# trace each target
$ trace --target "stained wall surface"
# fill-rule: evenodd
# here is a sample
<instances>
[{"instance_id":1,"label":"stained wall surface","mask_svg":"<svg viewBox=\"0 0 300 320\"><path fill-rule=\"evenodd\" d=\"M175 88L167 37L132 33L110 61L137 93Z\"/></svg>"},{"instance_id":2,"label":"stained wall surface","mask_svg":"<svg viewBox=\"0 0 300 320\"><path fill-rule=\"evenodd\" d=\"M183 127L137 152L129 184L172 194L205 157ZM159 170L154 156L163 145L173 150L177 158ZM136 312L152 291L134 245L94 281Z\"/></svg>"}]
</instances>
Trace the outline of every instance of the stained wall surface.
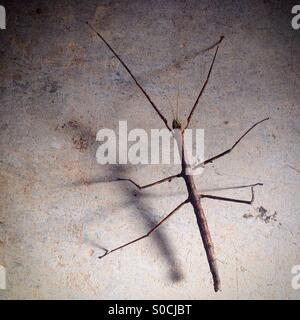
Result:
<instances>
[{"instance_id":1,"label":"stained wall surface","mask_svg":"<svg viewBox=\"0 0 300 320\"><path fill-rule=\"evenodd\" d=\"M0 264L6 268L7 288L0 291L0 299L291 299L300 297L300 290L292 286L292 267L300 264L300 163L300 89L300 31L293 30L291 25L293 1L69 1L2 1L7 13L6 30L0 30L0 187ZM250 189L219 189L260 182L264 185L256 188L254 204L249 205L204 199L203 204L215 246L222 286L221 293L214 293L207 261L192 208L187 204L150 237L103 259L98 259L104 248L110 249L142 234L185 199L186 191L183 181L179 180L159 185L140 192L127 182L102 182L117 177L130 177L142 185L178 172L179 168L169 165L99 165L96 160L98 130L106 128L118 131L119 120L128 120L128 129L143 128L149 133L151 129L164 127L162 123L122 66L84 22L88 20L102 34L122 57L170 122L172 118L170 103L175 105L178 95L180 118L187 116L205 79L215 50L206 50L224 35L210 80L191 123L191 127L204 129L206 158L215 155L230 147L241 134L257 121L266 117L271 119L253 130L229 155L207 166L195 180L200 192L234 198L251 199Z\"/></svg>"}]
</instances>

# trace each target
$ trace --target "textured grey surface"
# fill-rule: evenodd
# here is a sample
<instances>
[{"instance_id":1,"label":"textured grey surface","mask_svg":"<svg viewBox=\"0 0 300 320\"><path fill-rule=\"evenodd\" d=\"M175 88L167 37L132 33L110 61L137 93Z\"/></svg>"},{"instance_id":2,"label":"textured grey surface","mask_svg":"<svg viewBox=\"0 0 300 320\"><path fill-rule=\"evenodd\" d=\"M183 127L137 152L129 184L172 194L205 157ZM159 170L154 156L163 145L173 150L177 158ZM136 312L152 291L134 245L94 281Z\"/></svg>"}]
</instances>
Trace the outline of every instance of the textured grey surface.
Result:
<instances>
[{"instance_id":1,"label":"textured grey surface","mask_svg":"<svg viewBox=\"0 0 300 320\"><path fill-rule=\"evenodd\" d=\"M290 24L292 3L283 1L4 1L8 14L7 31L0 31L0 104L1 108L0 201L0 263L7 268L7 290L0 292L1 299L44 299L53 298L112 299L152 298L219 299L282 299L299 298L300 292L291 288L291 267L300 263L300 199L300 146L299 109L300 31L293 31ZM251 206L205 200L204 205L219 262L223 292L214 294L210 273L193 212L190 206L184 207L153 236L100 261L101 247L112 247L141 234L185 198L185 187L181 181L159 186L137 195L127 183L94 184L86 185L81 182L117 176L130 176L140 182L149 182L175 172L174 168L163 166L99 166L95 156L98 144L95 140L96 131L104 127L116 129L120 120L128 120L129 128L142 127L148 130L161 127L159 120L119 63L85 24L86 19L93 24L122 56L170 121L171 111L164 95L175 101L179 83L181 115L188 112L206 76L213 52L200 53L225 34L225 39L220 48L211 79L193 120L193 126L205 129L205 153L207 157L222 151L233 143L243 131L256 121L270 115L271 120L253 131L233 153L207 167L202 175L196 178L200 190L250 183L263 182L264 186L257 189L255 203ZM216 191L220 195L244 198L251 196L247 190ZM263 221L258 210L262 205L269 216L277 212L276 220ZM84 149L78 149L83 140Z\"/></svg>"}]
</instances>

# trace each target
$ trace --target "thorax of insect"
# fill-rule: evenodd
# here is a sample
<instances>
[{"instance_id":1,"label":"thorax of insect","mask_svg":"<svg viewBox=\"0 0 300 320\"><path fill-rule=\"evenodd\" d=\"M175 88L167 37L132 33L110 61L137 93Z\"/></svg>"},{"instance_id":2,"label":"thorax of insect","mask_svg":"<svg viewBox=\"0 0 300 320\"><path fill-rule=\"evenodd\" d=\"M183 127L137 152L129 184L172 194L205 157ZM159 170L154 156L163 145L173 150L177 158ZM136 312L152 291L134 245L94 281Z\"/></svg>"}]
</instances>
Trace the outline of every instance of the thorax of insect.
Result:
<instances>
[{"instance_id":1,"label":"thorax of insect","mask_svg":"<svg viewBox=\"0 0 300 320\"><path fill-rule=\"evenodd\" d=\"M181 121L176 117L177 118L174 118L172 122L172 126L173 130L178 129L181 131L183 130L183 126Z\"/></svg>"},{"instance_id":2,"label":"thorax of insect","mask_svg":"<svg viewBox=\"0 0 300 320\"><path fill-rule=\"evenodd\" d=\"M191 175L191 167L189 163L189 159L187 158L187 154L185 151L184 134L186 127L186 121L184 120L180 120L177 115L173 120L172 122L173 136L176 141L180 158L181 160L182 172L182 176L187 175Z\"/></svg>"}]
</instances>

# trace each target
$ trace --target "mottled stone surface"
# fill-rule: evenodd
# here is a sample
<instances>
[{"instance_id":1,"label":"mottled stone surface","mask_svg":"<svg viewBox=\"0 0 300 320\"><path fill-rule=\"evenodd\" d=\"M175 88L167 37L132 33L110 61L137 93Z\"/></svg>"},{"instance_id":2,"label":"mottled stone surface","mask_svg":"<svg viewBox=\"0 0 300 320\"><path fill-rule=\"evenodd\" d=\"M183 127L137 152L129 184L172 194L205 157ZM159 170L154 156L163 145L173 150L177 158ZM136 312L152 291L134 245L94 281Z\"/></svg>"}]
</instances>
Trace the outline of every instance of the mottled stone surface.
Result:
<instances>
[{"instance_id":1,"label":"mottled stone surface","mask_svg":"<svg viewBox=\"0 0 300 320\"><path fill-rule=\"evenodd\" d=\"M300 297L300 290L293 290L291 268L300 263L300 163L300 89L300 32L291 29L291 2L283 1L75 1L1 1L7 11L7 30L0 30L0 170L0 205L0 263L7 269L7 290L0 290L0 299L89 299L149 299L153 298L214 299L288 299ZM217 254L222 282L222 293L214 294L211 277L194 215L190 206L185 206L151 237L99 261L98 256L103 253L102 247L110 248L143 233L185 198L185 187L181 181L164 184L138 194L127 182L84 184L108 177L127 176L146 183L176 172L176 168L168 166L100 166L96 161L96 132L102 128L118 129L118 120L128 120L128 128L161 128L162 124L123 68L85 24L86 19L90 21L122 56L170 122L172 113L165 95L175 104L178 86L181 117L188 113L206 76L214 50L201 52L224 36L209 84L191 125L205 130L205 153L207 157L214 155L228 147L253 123L267 116L272 118L249 134L233 153L209 166L196 179L200 191L263 181L264 186L256 189L256 197L253 206L220 202L208 199L203 202ZM249 199L249 190L210 191L224 196Z\"/></svg>"}]
</instances>

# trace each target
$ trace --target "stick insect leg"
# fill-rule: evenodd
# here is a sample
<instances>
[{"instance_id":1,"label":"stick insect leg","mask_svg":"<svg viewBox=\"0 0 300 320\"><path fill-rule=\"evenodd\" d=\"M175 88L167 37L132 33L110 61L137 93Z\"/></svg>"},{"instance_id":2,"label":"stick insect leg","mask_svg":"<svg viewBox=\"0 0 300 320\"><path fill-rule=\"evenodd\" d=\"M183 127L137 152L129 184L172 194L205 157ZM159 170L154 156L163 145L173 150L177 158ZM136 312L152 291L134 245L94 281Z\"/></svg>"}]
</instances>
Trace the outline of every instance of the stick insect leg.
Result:
<instances>
[{"instance_id":1,"label":"stick insect leg","mask_svg":"<svg viewBox=\"0 0 300 320\"><path fill-rule=\"evenodd\" d=\"M210 189L206 189L205 191L221 191L226 190L241 189L253 187L258 186L263 186L263 183L254 183L256 184L243 185L227 187L214 188Z\"/></svg>"},{"instance_id":2,"label":"stick insect leg","mask_svg":"<svg viewBox=\"0 0 300 320\"><path fill-rule=\"evenodd\" d=\"M213 67L217 54L219 47L218 45L214 55L207 77L201 89L193 106L187 119L187 123L186 124L185 129L189 126L192 116L199 102L200 98L202 95L208 83L211 73Z\"/></svg>"},{"instance_id":3,"label":"stick insect leg","mask_svg":"<svg viewBox=\"0 0 300 320\"><path fill-rule=\"evenodd\" d=\"M216 46L220 44L224 38L223 34L218 41L209 47L205 49L202 50L202 52L208 51L212 49Z\"/></svg>"},{"instance_id":4,"label":"stick insect leg","mask_svg":"<svg viewBox=\"0 0 300 320\"><path fill-rule=\"evenodd\" d=\"M115 181L127 181L131 183L137 187L137 188L141 190L146 188L154 186L158 184L160 184L164 182L170 182L175 178L181 177L181 174L176 174L178 175L173 175L159 180L146 185L141 186L141 185L138 184L131 179L127 178L119 178Z\"/></svg>"},{"instance_id":5,"label":"stick insect leg","mask_svg":"<svg viewBox=\"0 0 300 320\"><path fill-rule=\"evenodd\" d=\"M135 239L129 242L122 245L111 250L106 250L106 252L101 256L98 257L101 258L102 258L106 256L111 253L121 249L132 244L141 240L147 237L152 233L164 222L170 217L179 209L184 205L188 203L190 199L186 199L185 201L180 204L174 209L164 218L147 233L142 236Z\"/></svg>"},{"instance_id":6,"label":"stick insect leg","mask_svg":"<svg viewBox=\"0 0 300 320\"><path fill-rule=\"evenodd\" d=\"M201 163L193 167L193 169L195 169L201 166L205 165L209 163L211 163L215 160L222 157L223 156L230 153L238 144L251 130L259 124L267 120L269 120L269 118L264 118L266 119L261 120L256 123L251 127L235 142L232 147L217 155L208 159Z\"/></svg>"},{"instance_id":7,"label":"stick insect leg","mask_svg":"<svg viewBox=\"0 0 300 320\"><path fill-rule=\"evenodd\" d=\"M145 90L140 84L137 80L136 78L125 63L112 47L110 45L103 37L98 31L96 31L94 27L88 22L86 22L90 29L97 34L97 35L114 55L119 61L127 71L138 87L146 98L150 103L169 131L173 131L172 130L168 124L167 119L163 116L161 112Z\"/></svg>"},{"instance_id":8,"label":"stick insect leg","mask_svg":"<svg viewBox=\"0 0 300 320\"><path fill-rule=\"evenodd\" d=\"M252 195L251 200L243 200L230 198L224 197L215 196L211 195L203 194L200 195L200 198L208 198L216 200L226 201L229 202L242 203L251 205L253 203L254 199L254 189L252 185L251 190Z\"/></svg>"}]
</instances>

